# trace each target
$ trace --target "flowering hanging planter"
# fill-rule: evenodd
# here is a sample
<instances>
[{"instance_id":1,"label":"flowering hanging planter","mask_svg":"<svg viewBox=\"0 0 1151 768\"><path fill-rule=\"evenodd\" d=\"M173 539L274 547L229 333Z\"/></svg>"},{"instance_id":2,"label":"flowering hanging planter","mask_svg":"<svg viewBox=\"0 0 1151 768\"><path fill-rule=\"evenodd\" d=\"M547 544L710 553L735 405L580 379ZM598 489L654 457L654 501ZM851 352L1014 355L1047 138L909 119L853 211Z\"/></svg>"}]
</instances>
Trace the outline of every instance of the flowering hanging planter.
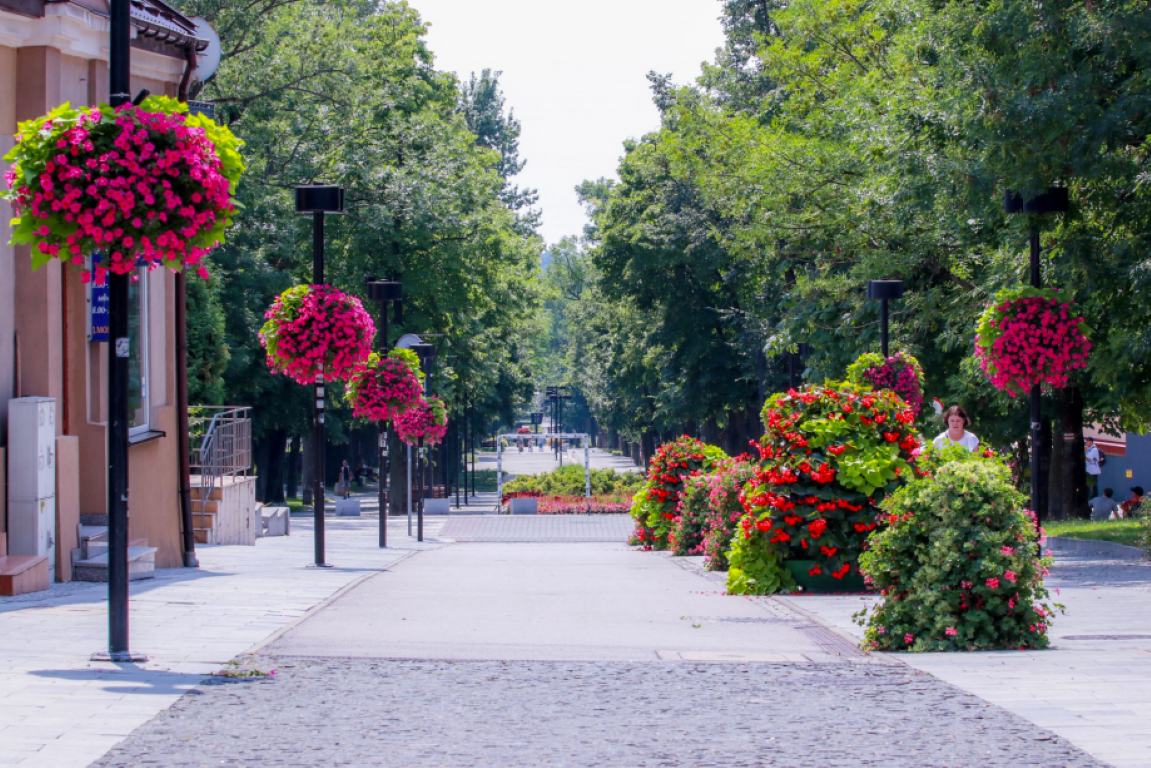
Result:
<instances>
[{"instance_id":1,"label":"flowering hanging planter","mask_svg":"<svg viewBox=\"0 0 1151 768\"><path fill-rule=\"evenodd\" d=\"M386 357L373 352L364 367L352 374L347 387L347 395L355 416L378 421L388 421L407 411L411 407L418 404L422 398L422 376L417 355L406 349L394 349Z\"/></svg>"},{"instance_id":2,"label":"flowering hanging planter","mask_svg":"<svg viewBox=\"0 0 1151 768\"><path fill-rule=\"evenodd\" d=\"M1084 320L1072 303L1061 297L1058 291L1025 286L1002 290L997 293L980 318L975 339L975 353L981 367L994 387L1013 397L1037 384L1056 389L1068 387L1072 371L1085 367L1091 347Z\"/></svg>"},{"instance_id":3,"label":"flowering hanging planter","mask_svg":"<svg viewBox=\"0 0 1151 768\"><path fill-rule=\"evenodd\" d=\"M266 322L258 337L266 350L268 367L274 372L284 374L301 384L314 383L322 372L324 379L347 379L365 366L371 353L371 342L375 332L374 324L359 300L327 285L316 286L300 285L287 290L278 296L265 314Z\"/></svg>"},{"instance_id":4,"label":"flowering hanging planter","mask_svg":"<svg viewBox=\"0 0 1151 768\"><path fill-rule=\"evenodd\" d=\"M398 435L403 442L409 445L417 444L421 437L426 445L435 445L441 442L446 434L448 422L447 413L442 401L439 397L432 396L411 406L402 413L395 417L394 422Z\"/></svg>"},{"instance_id":5,"label":"flowering hanging planter","mask_svg":"<svg viewBox=\"0 0 1151 768\"><path fill-rule=\"evenodd\" d=\"M37 268L55 257L81 266L85 256L100 251L109 255L104 265L97 268L95 278L102 283L106 270L125 275L140 267L196 268L204 278L203 256L222 242L238 206L233 193L245 167L238 150L242 143L228 130L205 116L189 114L186 105L166 97L149 97L138 106L75 108L66 103L45 116L19 124L16 146L3 158L13 165L5 174L6 188L0 195L11 202L15 213L11 244L32 246L33 265Z\"/></svg>"},{"instance_id":6,"label":"flowering hanging planter","mask_svg":"<svg viewBox=\"0 0 1151 768\"><path fill-rule=\"evenodd\" d=\"M923 371L917 359L910 355L900 351L886 358L877 353L867 353L861 356L847 368L847 380L866 389L873 390L889 389L898 395L912 410L917 418L923 404Z\"/></svg>"}]
</instances>

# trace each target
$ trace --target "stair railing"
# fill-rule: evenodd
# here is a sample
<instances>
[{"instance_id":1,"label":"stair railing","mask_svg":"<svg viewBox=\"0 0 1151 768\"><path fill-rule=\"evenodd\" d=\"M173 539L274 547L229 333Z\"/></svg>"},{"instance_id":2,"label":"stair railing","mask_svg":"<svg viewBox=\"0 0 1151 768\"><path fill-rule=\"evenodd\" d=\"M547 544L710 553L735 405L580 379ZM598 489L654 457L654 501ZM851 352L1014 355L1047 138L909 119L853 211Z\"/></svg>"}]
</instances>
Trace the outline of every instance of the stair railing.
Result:
<instances>
[{"instance_id":1,"label":"stair railing","mask_svg":"<svg viewBox=\"0 0 1151 768\"><path fill-rule=\"evenodd\" d=\"M193 406L189 408L190 470L194 475L199 475L199 501L196 528L204 528L207 504L213 499L215 488L222 488L226 478L240 476L245 477L251 466L252 449L251 438L251 421L248 417L249 407L219 406Z\"/></svg>"}]
</instances>

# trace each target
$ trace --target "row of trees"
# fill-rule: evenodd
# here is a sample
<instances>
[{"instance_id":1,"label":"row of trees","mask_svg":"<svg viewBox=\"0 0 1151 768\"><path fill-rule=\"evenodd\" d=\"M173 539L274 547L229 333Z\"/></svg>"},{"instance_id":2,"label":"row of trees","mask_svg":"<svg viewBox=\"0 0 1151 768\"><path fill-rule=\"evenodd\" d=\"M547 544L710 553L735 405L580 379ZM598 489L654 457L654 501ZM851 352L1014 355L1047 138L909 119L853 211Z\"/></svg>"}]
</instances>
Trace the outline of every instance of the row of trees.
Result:
<instances>
[{"instance_id":1,"label":"row of trees","mask_svg":"<svg viewBox=\"0 0 1151 768\"><path fill-rule=\"evenodd\" d=\"M436 69L419 14L406 3L359 0L184 0L179 8L190 16L204 16L222 36L223 57L218 72L192 96L214 102L217 118L243 139L248 172L239 193L244 209L226 247L213 254L208 282L189 281L189 356L191 403L253 405L255 452L264 500L279 500L286 477L285 446L309 451L310 391L268 371L256 335L272 297L293 284L311 282L311 220L294 214L292 187L302 183L334 183L346 187L347 215L327 218L327 281L363 298L367 276L403 281L404 321L390 326L391 341L406 332L438 333L439 361L431 386L454 409L466 401L473 404L476 425L510 415L534 390L526 364L539 291L537 277L542 241L536 234L535 192L517 188L511 180L524 165L518 157L519 124L504 105L496 74L486 71L464 83ZM338 398L331 398L327 429L332 443L375 443Z\"/></svg>"},{"instance_id":2,"label":"row of trees","mask_svg":"<svg viewBox=\"0 0 1151 768\"><path fill-rule=\"evenodd\" d=\"M666 76L650 75L661 129L626 144L617 182L586 182L579 190L594 221L583 237L560 246L570 266L550 272L555 332L567 334L562 364L601 424L634 441L696 429L731 450L758 426L755 418L765 393L785 385L785 354L808 343L807 379L840 378L854 356L879 347L878 307L864 298L866 279L901 278L908 295L893 308L894 345L919 357L927 374L927 395L968 409L980 438L1015 454L1020 472L1026 469L1027 408L987 385L973 359L974 321L994 291L1026 280L1028 220L1002 211L1007 188L1031 196L1055 184L1070 188L1071 213L1043 222L1044 280L1080 303L1094 342L1090 365L1073 386L1048 399L1051 434L1079 433L1085 420L1140 432L1151 419L1151 371L1144 365L1151 340L1151 320L1145 309L1151 212L1148 167L1151 127L1151 18L1143 2L864 0L723 0L724 46L692 86L675 86ZM1052 514L1068 514L1075 503L1075 472L1052 471ZM1055 441L1051 461L1082 472L1082 441Z\"/></svg>"}]
</instances>

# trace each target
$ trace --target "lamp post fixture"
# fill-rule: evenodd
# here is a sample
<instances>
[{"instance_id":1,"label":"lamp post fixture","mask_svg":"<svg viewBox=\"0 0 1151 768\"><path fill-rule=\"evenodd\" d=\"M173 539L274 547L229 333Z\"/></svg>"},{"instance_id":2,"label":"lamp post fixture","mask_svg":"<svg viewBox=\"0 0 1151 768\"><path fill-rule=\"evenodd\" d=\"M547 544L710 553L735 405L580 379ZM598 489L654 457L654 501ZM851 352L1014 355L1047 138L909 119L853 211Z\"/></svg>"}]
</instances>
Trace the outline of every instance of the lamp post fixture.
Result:
<instances>
[{"instance_id":1,"label":"lamp post fixture","mask_svg":"<svg viewBox=\"0 0 1151 768\"><path fill-rule=\"evenodd\" d=\"M396 322L402 322L402 286L399 282L379 280L375 277L367 277L368 299L379 303L380 326L377 338L377 347L382 357L390 351L388 328L388 317L389 303L395 304ZM384 421L378 439L378 465L379 469L378 488L379 521L378 544L380 548L387 548L387 530L388 504L390 500L390 470L388 446L388 423Z\"/></svg>"},{"instance_id":2,"label":"lamp post fixture","mask_svg":"<svg viewBox=\"0 0 1151 768\"><path fill-rule=\"evenodd\" d=\"M889 311L888 302L902 297L904 293L904 285L902 280L868 280L867 285L867 298L872 299L878 299L881 303L881 346L882 354L885 359L889 356Z\"/></svg>"},{"instance_id":3,"label":"lamp post fixture","mask_svg":"<svg viewBox=\"0 0 1151 768\"><path fill-rule=\"evenodd\" d=\"M417 488L417 541L423 542L423 530L425 483L425 449L422 435L418 441L416 468ZM424 373L424 395L429 394L430 376L430 366L436 360L437 354L434 345L424 342L419 342L408 347L419 357L421 369Z\"/></svg>"},{"instance_id":4,"label":"lamp post fixture","mask_svg":"<svg viewBox=\"0 0 1151 768\"><path fill-rule=\"evenodd\" d=\"M295 207L298 214L313 214L313 285L324 285L324 235L325 213L340 214L344 213L344 188L333 185L302 185L295 188ZM314 497L314 546L316 567L331 567L325 561L324 519L325 505L324 460L325 438L325 390L324 371L321 363L314 386L313 466L315 487Z\"/></svg>"},{"instance_id":5,"label":"lamp post fixture","mask_svg":"<svg viewBox=\"0 0 1151 768\"><path fill-rule=\"evenodd\" d=\"M1025 201L1019 194L1011 190L1006 190L1004 204L1005 214L1029 213L1030 281L1032 286L1039 289L1042 285L1040 262L1040 240L1039 217L1046 214L1067 212L1069 208L1069 197L1067 188L1053 187L1035 197ZM1034 384L1030 392L1031 462L1031 505L1038 521L1043 517L1040 505L1042 484L1040 458L1041 428L1041 390L1039 384Z\"/></svg>"}]
</instances>

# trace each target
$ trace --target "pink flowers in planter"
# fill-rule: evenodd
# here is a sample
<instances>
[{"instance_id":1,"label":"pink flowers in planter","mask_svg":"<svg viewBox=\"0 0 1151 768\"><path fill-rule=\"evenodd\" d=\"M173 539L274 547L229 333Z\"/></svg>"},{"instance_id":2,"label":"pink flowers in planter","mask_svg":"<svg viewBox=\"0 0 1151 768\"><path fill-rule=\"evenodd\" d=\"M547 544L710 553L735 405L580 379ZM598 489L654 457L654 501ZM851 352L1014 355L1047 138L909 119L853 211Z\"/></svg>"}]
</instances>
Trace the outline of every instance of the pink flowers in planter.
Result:
<instances>
[{"instance_id":1,"label":"pink flowers in planter","mask_svg":"<svg viewBox=\"0 0 1151 768\"><path fill-rule=\"evenodd\" d=\"M46 116L20 124L16 145L4 158L14 164L5 175L8 190L0 193L12 203L15 214L12 244L33 244L33 264L37 267L56 257L80 265L86 256L98 250L108 255L96 271L96 282L102 282L107 270L126 275L142 266L197 267L204 277L203 257L224 239L224 231L236 209L233 195L244 166L238 150L241 143L229 130L200 115L189 115L186 106L166 97L148 97L140 107L130 105L72 109L67 103Z\"/></svg>"},{"instance_id":2,"label":"pink flowers in planter","mask_svg":"<svg viewBox=\"0 0 1151 768\"><path fill-rule=\"evenodd\" d=\"M448 419L442 400L433 396L411 406L402 413L395 417L394 422L399 437L405 444L413 445L422 437L425 444L434 445L441 443L446 434Z\"/></svg>"},{"instance_id":3,"label":"pink flowers in planter","mask_svg":"<svg viewBox=\"0 0 1151 768\"><path fill-rule=\"evenodd\" d=\"M1062 299L1057 291L1023 287L999 291L980 319L975 340L977 360L993 386L1013 397L1037 384L1059 389L1068 386L1072 371L1086 366L1091 344L1085 332L1084 318L1078 315L1071 303Z\"/></svg>"},{"instance_id":4,"label":"pink flowers in planter","mask_svg":"<svg viewBox=\"0 0 1151 768\"><path fill-rule=\"evenodd\" d=\"M266 322L258 336L266 351L269 368L274 372L285 374L300 384L311 384L322 373L325 379L347 379L366 365L371 352L371 342L375 332L374 324L359 300L327 285L318 286L300 285L289 289L280 294L265 314Z\"/></svg>"},{"instance_id":5,"label":"pink flowers in planter","mask_svg":"<svg viewBox=\"0 0 1151 768\"><path fill-rule=\"evenodd\" d=\"M348 384L347 393L355 416L378 421L388 421L423 401L418 358L408 349L394 349L385 357L373 352L364 367L357 370L352 374Z\"/></svg>"}]
</instances>

